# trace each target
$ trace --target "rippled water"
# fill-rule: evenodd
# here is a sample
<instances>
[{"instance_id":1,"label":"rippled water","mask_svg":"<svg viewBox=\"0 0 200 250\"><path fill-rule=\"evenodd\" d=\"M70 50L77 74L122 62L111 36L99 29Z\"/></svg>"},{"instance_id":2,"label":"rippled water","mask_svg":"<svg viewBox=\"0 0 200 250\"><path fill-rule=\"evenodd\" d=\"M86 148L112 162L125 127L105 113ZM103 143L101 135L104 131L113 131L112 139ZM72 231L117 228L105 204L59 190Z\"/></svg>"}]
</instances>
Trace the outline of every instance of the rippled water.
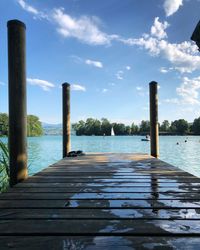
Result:
<instances>
[{"instance_id":1,"label":"rippled water","mask_svg":"<svg viewBox=\"0 0 200 250\"><path fill-rule=\"evenodd\" d=\"M196 175L200 177L200 136L160 136L160 159L161 159L176 166ZM150 143L141 141L142 136L118 136L110 137L88 136L72 136L71 140L72 146L72 150L82 150L85 152L111 152L138 153L150 153ZM29 167L29 174L35 173L62 158L62 136L44 136L42 137L38 137L28 138ZM175 144L179 141L179 145ZM187 143L185 141L187 137Z\"/></svg>"}]
</instances>

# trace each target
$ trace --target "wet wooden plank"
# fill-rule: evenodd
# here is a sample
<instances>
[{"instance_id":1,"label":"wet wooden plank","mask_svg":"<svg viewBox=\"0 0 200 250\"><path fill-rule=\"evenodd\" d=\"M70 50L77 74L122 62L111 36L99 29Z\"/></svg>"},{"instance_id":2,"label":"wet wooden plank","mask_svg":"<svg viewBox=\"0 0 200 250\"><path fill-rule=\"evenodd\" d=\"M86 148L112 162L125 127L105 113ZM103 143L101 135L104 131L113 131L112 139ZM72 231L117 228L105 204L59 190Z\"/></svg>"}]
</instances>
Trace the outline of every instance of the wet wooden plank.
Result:
<instances>
[{"instance_id":1,"label":"wet wooden plank","mask_svg":"<svg viewBox=\"0 0 200 250\"><path fill-rule=\"evenodd\" d=\"M50 192L44 193L41 192L37 193L32 193L8 192L4 194L1 194L1 200L16 199L20 200L21 199L28 199L32 200L36 199L40 200L47 199L78 199L82 200L87 199L106 199L104 200L113 199L136 199L140 200L151 199L159 199L157 198L163 199L180 200L178 199L187 200L200 200L200 193L194 192L190 192L188 196L187 194L189 193L183 192L185 193L171 192L166 192L160 193L162 192L151 191L153 192L145 193L141 193L137 192L135 193L131 192L131 193L126 192L120 193L121 192L111 193L105 193L101 192L93 193L86 192L70 193L64 192L66 193L57 192L59 193L48 193Z\"/></svg>"},{"instance_id":2,"label":"wet wooden plank","mask_svg":"<svg viewBox=\"0 0 200 250\"><path fill-rule=\"evenodd\" d=\"M166 208L200 208L200 200L177 200L150 199L142 200L133 199L135 200L128 199L124 200L112 199L113 200L98 199L94 200L90 199L80 199L82 200L76 199L72 200L66 199L58 200L60 199L52 200L48 200L50 199L44 200L33 200L29 199L21 200L15 200L9 199L11 200L0 200L0 209L3 208L111 208L139 208L149 208L153 209Z\"/></svg>"},{"instance_id":3,"label":"wet wooden plank","mask_svg":"<svg viewBox=\"0 0 200 250\"><path fill-rule=\"evenodd\" d=\"M35 221L36 220L0 220L0 228L1 236L24 235L30 236L33 235L37 236L44 235L76 235L76 234L84 236L93 235L128 235L142 235L146 236L152 233L155 236L167 236L177 235L200 236L200 225L199 220L168 220L166 223L166 220L147 220L143 219L139 220L130 219L124 220L108 220L100 219L102 220L92 219L88 220L82 219L53 220L49 219L48 220L44 219Z\"/></svg>"},{"instance_id":4,"label":"wet wooden plank","mask_svg":"<svg viewBox=\"0 0 200 250\"><path fill-rule=\"evenodd\" d=\"M35 176L31 177L23 183L30 182L28 183L32 182L53 183L59 182L60 183L127 183L125 182L134 183L154 183L158 183L162 182L167 183L178 183L182 184L193 183L199 183L200 186L200 179L195 177L191 178L184 178L184 180L179 178L168 178L164 177L160 178L114 178L95 178L97 179L91 178L76 178L56 177L44 177Z\"/></svg>"},{"instance_id":5,"label":"wet wooden plank","mask_svg":"<svg viewBox=\"0 0 200 250\"><path fill-rule=\"evenodd\" d=\"M88 249L96 249L95 239L99 243L103 237L104 242L97 244L97 249L106 249L110 242L111 249L115 249L119 246L125 246L118 249L125 249L135 243L139 250L143 246L152 249L156 246L185 246L183 238L198 240L192 246L199 245L200 227L200 179L173 166L144 154L109 154L92 154L74 159L65 159L47 168L11 189L5 194L0 195L0 236L4 244L0 246L22 249L26 247L23 239L31 237L33 246L38 246L38 249L51 249L45 238L54 239L64 249L68 249L71 241L73 246L88 246L83 242L90 242ZM39 239L38 243L33 239Z\"/></svg>"},{"instance_id":6,"label":"wet wooden plank","mask_svg":"<svg viewBox=\"0 0 200 250\"><path fill-rule=\"evenodd\" d=\"M89 173L86 175L81 175L81 173L78 175L72 176L74 175L70 175L66 172L61 172L55 171L57 172L40 172L34 175L34 177L42 177L46 178L57 177L68 179L70 178L74 179L76 178L87 179L91 178L95 179L97 178L102 179L110 177L113 178L126 179L124 178L131 179L135 179L139 178L144 179L161 178L165 178L186 179L184 178L191 179L197 179L197 177L187 174L183 173L161 174L154 174L156 173L150 174L146 174L142 173L134 174L129 173L121 174L122 173L116 174L110 173L110 172L106 174L92 175L93 174Z\"/></svg>"},{"instance_id":7,"label":"wet wooden plank","mask_svg":"<svg viewBox=\"0 0 200 250\"><path fill-rule=\"evenodd\" d=\"M130 182L126 182L118 183L120 182L96 183L79 182L77 183L69 183L61 182L63 183L57 182L53 183L43 182L37 182L39 183L33 182L23 182L16 185L15 188L23 188L27 189L32 188L60 188L82 188L91 187L95 188L100 187L98 188L115 187L120 187L124 188L126 187L139 188L143 190L143 188L147 188L155 186L158 186L158 183L153 183L149 182L143 183ZM185 189L183 188L190 189L200 190L200 183L191 183L189 182L185 184L174 182L170 182L168 183L164 182L160 182L159 185L159 191L161 187L162 188L176 188Z\"/></svg>"},{"instance_id":8,"label":"wet wooden plank","mask_svg":"<svg viewBox=\"0 0 200 250\"><path fill-rule=\"evenodd\" d=\"M68 175L76 176L77 175L89 175L87 174L96 175L105 175L109 174L120 175L124 175L128 174L133 175L148 175L153 174L158 175L163 174L168 175L175 174L190 175L191 177L191 174L187 173L182 170L160 169L155 168L157 169L139 170L137 170L133 167L135 166L130 167L126 167L120 168L120 167L113 169L107 169L109 168L108 166L104 166L101 170L97 168L95 172L94 169L88 169L84 171L76 171L72 171L72 169L69 170L69 169L65 167L61 168L56 167L52 168L48 168L41 171L40 173L47 174L51 174L55 172L62 173Z\"/></svg>"},{"instance_id":9,"label":"wet wooden plank","mask_svg":"<svg viewBox=\"0 0 200 250\"><path fill-rule=\"evenodd\" d=\"M97 193L101 192L106 193L152 193L152 186L146 187L133 187L129 186L123 187L112 187L99 186L101 187L95 186L89 187L85 186L77 187L40 187L36 186L38 187L25 187L19 188L21 187L9 189L8 192L11 193L15 192L22 193L74 193ZM156 193L161 193L165 192L180 193L184 193L184 194L189 192L194 193L200 193L200 191L199 187L159 187L159 192L153 192Z\"/></svg>"},{"instance_id":10,"label":"wet wooden plank","mask_svg":"<svg viewBox=\"0 0 200 250\"><path fill-rule=\"evenodd\" d=\"M68 173L74 175L79 174L80 172L84 174L87 173L97 174L112 173L123 173L121 174L129 173L135 174L139 173L137 172L146 174L157 173L157 174L162 173L168 174L175 173L182 173L186 174L186 172L180 169L174 169L174 167L155 167L145 168L141 170L141 166L134 165L122 166L118 165L117 167L111 167L105 164L106 165L96 166L90 166L84 167L84 171L77 166L72 167L70 166L65 167L67 166L58 167L60 166L49 167L42 170L41 172L50 173L55 171Z\"/></svg>"},{"instance_id":11,"label":"wet wooden plank","mask_svg":"<svg viewBox=\"0 0 200 250\"><path fill-rule=\"evenodd\" d=\"M200 208L186 209L179 208L159 209L146 208L146 209L142 208L138 209L122 208L111 209L105 208L104 209L100 208L89 208L91 209L75 208L71 209L69 208L49 209L51 208L41 209L42 208L28 209L27 208L21 209L8 208L6 209L0 209L0 221L6 219L12 220L25 219L52 219L56 220L63 219L69 219L73 218L80 219L146 219L146 220L150 219L158 220L163 219L167 220L182 219L189 219L200 220Z\"/></svg>"},{"instance_id":12,"label":"wet wooden plank","mask_svg":"<svg viewBox=\"0 0 200 250\"><path fill-rule=\"evenodd\" d=\"M12 249L21 250L27 250L46 249L50 250L71 249L100 250L104 249L109 250L124 250L137 249L141 250L154 249L184 249L197 250L199 249L200 241L200 237L175 237L171 236L165 237L140 236L107 236L109 237L101 236L84 236L48 236L44 237L38 236L1 236L0 238L1 246L1 250L8 250Z\"/></svg>"}]
</instances>

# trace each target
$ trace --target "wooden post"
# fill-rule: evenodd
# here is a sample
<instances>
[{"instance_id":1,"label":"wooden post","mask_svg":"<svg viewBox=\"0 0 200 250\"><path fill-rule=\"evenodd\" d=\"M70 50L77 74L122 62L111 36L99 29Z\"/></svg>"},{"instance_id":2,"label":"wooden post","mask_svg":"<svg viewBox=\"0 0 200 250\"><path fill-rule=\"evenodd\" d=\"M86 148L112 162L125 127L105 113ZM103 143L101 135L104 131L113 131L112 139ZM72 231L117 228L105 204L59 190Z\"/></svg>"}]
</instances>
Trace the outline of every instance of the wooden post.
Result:
<instances>
[{"instance_id":1,"label":"wooden post","mask_svg":"<svg viewBox=\"0 0 200 250\"><path fill-rule=\"evenodd\" d=\"M157 82L152 81L152 82L149 83L150 91L150 134L151 142L150 140L151 146L151 155L157 158L158 156L159 158L159 140L158 121L158 103Z\"/></svg>"},{"instance_id":2,"label":"wooden post","mask_svg":"<svg viewBox=\"0 0 200 250\"><path fill-rule=\"evenodd\" d=\"M9 162L10 166L10 186L12 186L23 180L27 177L28 173L27 168L27 143L26 139L27 133L27 124L26 101L26 71L25 32L26 28L25 24L20 21L16 20L11 20L7 22L8 32L8 60L9 102L9 152L10 158Z\"/></svg>"},{"instance_id":3,"label":"wooden post","mask_svg":"<svg viewBox=\"0 0 200 250\"><path fill-rule=\"evenodd\" d=\"M62 85L63 103L63 158L67 156L67 155L70 150L71 145L70 140L70 84L68 83L63 83Z\"/></svg>"}]
</instances>

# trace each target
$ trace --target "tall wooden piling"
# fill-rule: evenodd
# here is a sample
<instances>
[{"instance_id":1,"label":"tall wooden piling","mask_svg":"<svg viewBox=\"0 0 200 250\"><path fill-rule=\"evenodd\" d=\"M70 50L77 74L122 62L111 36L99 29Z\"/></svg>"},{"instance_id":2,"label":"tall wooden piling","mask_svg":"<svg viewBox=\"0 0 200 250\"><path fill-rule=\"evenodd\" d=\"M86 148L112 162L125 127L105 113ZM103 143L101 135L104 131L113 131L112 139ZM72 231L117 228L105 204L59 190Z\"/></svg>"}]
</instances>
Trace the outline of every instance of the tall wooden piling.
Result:
<instances>
[{"instance_id":1,"label":"tall wooden piling","mask_svg":"<svg viewBox=\"0 0 200 250\"><path fill-rule=\"evenodd\" d=\"M159 155L159 138L158 119L158 86L157 82L153 81L149 83L150 95L150 134L151 142L150 140L151 148L151 155L157 158Z\"/></svg>"},{"instance_id":2,"label":"tall wooden piling","mask_svg":"<svg viewBox=\"0 0 200 250\"><path fill-rule=\"evenodd\" d=\"M8 64L9 98L9 150L10 158L9 162L10 166L10 186L12 186L23 180L27 177L28 173L27 168L27 143L26 139L27 131L27 122L26 99L26 51L25 46L26 40L25 35L26 25L20 21L16 20L11 20L7 22L8 32Z\"/></svg>"},{"instance_id":3,"label":"tall wooden piling","mask_svg":"<svg viewBox=\"0 0 200 250\"><path fill-rule=\"evenodd\" d=\"M63 158L67 156L67 154L70 150L71 145L70 138L70 84L68 83L63 83L62 86L63 104Z\"/></svg>"}]
</instances>

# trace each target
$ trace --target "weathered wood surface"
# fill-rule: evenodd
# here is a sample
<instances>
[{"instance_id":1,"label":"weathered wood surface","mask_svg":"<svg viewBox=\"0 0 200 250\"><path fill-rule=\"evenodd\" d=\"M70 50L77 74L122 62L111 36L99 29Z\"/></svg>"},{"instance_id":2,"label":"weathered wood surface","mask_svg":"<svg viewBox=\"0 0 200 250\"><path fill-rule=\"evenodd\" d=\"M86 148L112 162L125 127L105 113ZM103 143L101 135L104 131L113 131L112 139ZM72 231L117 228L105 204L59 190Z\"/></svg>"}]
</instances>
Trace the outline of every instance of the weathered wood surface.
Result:
<instances>
[{"instance_id":1,"label":"weathered wood surface","mask_svg":"<svg viewBox=\"0 0 200 250\"><path fill-rule=\"evenodd\" d=\"M0 195L0 249L131 249L176 249L199 249L200 239L200 179L192 175L161 161L146 155L138 154L92 154L75 158L68 158L54 164L12 188L6 193Z\"/></svg>"}]
</instances>

